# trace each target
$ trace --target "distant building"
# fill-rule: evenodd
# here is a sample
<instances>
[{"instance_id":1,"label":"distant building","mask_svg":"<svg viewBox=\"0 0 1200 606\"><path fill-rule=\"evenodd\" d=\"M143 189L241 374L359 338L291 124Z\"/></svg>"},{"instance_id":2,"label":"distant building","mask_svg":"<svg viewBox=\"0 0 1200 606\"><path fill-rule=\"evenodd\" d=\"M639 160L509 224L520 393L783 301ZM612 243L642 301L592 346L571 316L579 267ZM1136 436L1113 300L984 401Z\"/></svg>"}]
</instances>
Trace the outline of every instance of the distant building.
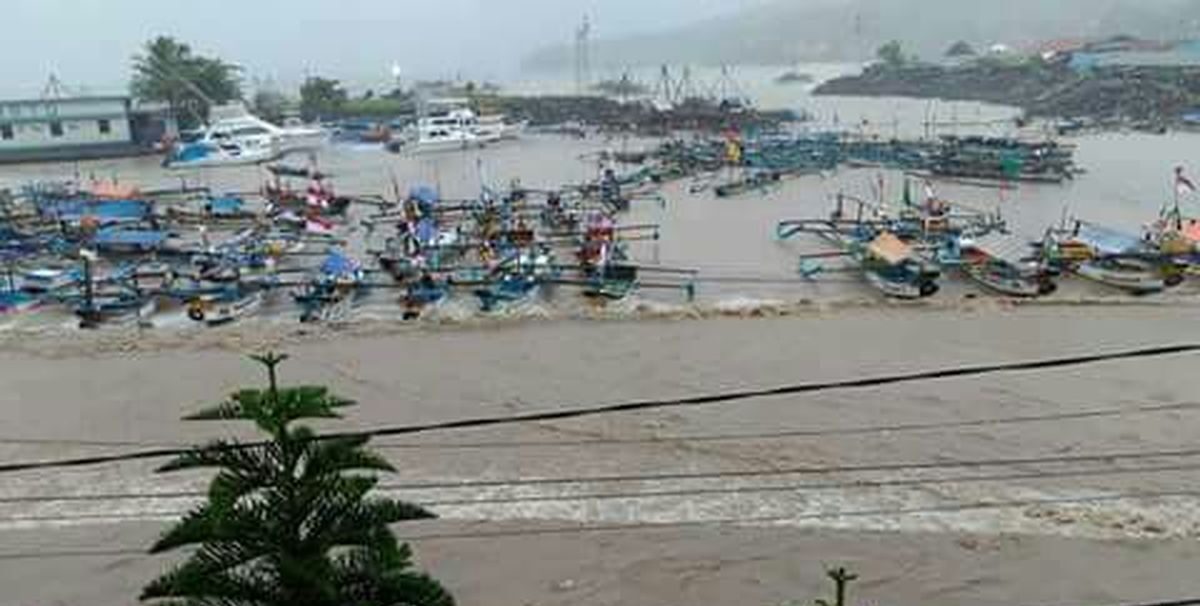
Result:
<instances>
[{"instance_id":1,"label":"distant building","mask_svg":"<svg viewBox=\"0 0 1200 606\"><path fill-rule=\"evenodd\" d=\"M119 96L94 96L0 101L0 162L17 162L51 160L74 160L135 155L152 152L164 136L174 134L176 129L165 107L134 108L130 98Z\"/></svg>"}]
</instances>

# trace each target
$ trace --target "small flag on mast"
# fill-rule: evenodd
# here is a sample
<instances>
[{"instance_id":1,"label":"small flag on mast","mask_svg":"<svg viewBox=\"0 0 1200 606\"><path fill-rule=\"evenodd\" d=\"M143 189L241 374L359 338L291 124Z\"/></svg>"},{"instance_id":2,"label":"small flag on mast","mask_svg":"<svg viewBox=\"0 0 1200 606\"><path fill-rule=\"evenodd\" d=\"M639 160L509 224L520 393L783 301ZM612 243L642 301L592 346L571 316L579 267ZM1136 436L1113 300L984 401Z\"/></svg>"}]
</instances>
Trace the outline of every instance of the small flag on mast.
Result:
<instances>
[{"instance_id":1,"label":"small flag on mast","mask_svg":"<svg viewBox=\"0 0 1200 606\"><path fill-rule=\"evenodd\" d=\"M1179 195L1185 195L1191 193L1195 193L1197 190L1197 186L1189 178L1185 176L1183 166L1177 166L1175 170L1175 179L1176 193Z\"/></svg>"}]
</instances>

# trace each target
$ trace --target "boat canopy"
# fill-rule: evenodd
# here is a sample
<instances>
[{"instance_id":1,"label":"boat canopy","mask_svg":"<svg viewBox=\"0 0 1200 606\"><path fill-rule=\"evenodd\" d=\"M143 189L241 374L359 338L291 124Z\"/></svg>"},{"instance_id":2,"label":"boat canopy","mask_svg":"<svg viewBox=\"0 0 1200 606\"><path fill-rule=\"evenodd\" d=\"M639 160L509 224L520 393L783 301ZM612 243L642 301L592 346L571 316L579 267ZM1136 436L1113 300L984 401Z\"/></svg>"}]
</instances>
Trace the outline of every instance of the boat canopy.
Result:
<instances>
[{"instance_id":1,"label":"boat canopy","mask_svg":"<svg viewBox=\"0 0 1200 606\"><path fill-rule=\"evenodd\" d=\"M244 201L241 198L233 196L224 196L211 199L208 204L213 215L232 215L241 211L244 205Z\"/></svg>"},{"instance_id":2,"label":"boat canopy","mask_svg":"<svg viewBox=\"0 0 1200 606\"><path fill-rule=\"evenodd\" d=\"M115 181L105 181L96 182L91 188L91 192L95 197L105 199L127 199L136 197L139 193L137 187L132 185L122 185Z\"/></svg>"},{"instance_id":3,"label":"boat canopy","mask_svg":"<svg viewBox=\"0 0 1200 606\"><path fill-rule=\"evenodd\" d=\"M148 249L161 247L169 236L166 232L150 230L110 229L103 229L96 233L94 243L100 247L123 246L137 247Z\"/></svg>"},{"instance_id":4,"label":"boat canopy","mask_svg":"<svg viewBox=\"0 0 1200 606\"><path fill-rule=\"evenodd\" d=\"M90 216L104 222L127 220L140 220L149 216L150 208L148 203L138 200L55 200L41 204L41 210L43 214L52 216L64 221L75 222Z\"/></svg>"},{"instance_id":5,"label":"boat canopy","mask_svg":"<svg viewBox=\"0 0 1200 606\"><path fill-rule=\"evenodd\" d=\"M910 258L912 253L912 249L895 235L889 232L883 232L872 241L868 247L868 252L872 255L892 265L900 264Z\"/></svg>"},{"instance_id":6,"label":"boat canopy","mask_svg":"<svg viewBox=\"0 0 1200 606\"><path fill-rule=\"evenodd\" d=\"M326 258L320 268L321 273L329 276L340 277L352 275L359 271L359 267L358 263L349 257L337 251L330 253Z\"/></svg>"},{"instance_id":7,"label":"boat canopy","mask_svg":"<svg viewBox=\"0 0 1200 606\"><path fill-rule=\"evenodd\" d=\"M1009 234L995 233L990 233L971 240L970 247L982 252L993 259L1012 265L1020 265L1030 257L1030 245L1023 239Z\"/></svg>"},{"instance_id":8,"label":"boat canopy","mask_svg":"<svg viewBox=\"0 0 1200 606\"><path fill-rule=\"evenodd\" d=\"M439 200L439 195L436 189L427 185L418 185L411 188L409 192L409 198L420 203L431 205L436 204Z\"/></svg>"},{"instance_id":9,"label":"boat canopy","mask_svg":"<svg viewBox=\"0 0 1200 606\"><path fill-rule=\"evenodd\" d=\"M1106 227L1088 223L1081 223L1074 238L1078 242L1084 243L1098 253L1104 255L1117 255L1141 252L1145 247L1143 241L1136 236Z\"/></svg>"}]
</instances>

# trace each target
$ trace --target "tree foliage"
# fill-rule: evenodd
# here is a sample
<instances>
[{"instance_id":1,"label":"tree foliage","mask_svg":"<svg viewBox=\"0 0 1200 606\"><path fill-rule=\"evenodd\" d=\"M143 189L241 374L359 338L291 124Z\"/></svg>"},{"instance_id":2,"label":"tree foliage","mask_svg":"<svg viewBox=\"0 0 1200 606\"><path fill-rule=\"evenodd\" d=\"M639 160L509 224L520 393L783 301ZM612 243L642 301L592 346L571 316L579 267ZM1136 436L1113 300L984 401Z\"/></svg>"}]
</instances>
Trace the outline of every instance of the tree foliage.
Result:
<instances>
[{"instance_id":1,"label":"tree foliage","mask_svg":"<svg viewBox=\"0 0 1200 606\"><path fill-rule=\"evenodd\" d=\"M309 386L282 388L277 385L276 368L286 357L271 354L254 358L268 370L267 389L243 389L224 403L191 416L190 421L251 421L270 438L263 443L245 444L222 441L194 449L164 465L159 471L217 470L208 490L208 500L167 531L152 548L152 554L192 547L190 558L145 587L141 600L183 606L454 606L453 598L438 582L411 570L411 549L398 543L388 526L400 522L434 517L421 507L389 499L368 496L377 483L375 473L393 471L389 462L366 449L367 437L318 438L310 428L295 423L302 420L339 418L339 410L353 403L330 393L326 388Z\"/></svg>"},{"instance_id":2,"label":"tree foliage","mask_svg":"<svg viewBox=\"0 0 1200 606\"><path fill-rule=\"evenodd\" d=\"M274 123L281 123L290 108L294 107L291 100L285 95L275 90L267 89L261 89L255 93L252 104L255 115Z\"/></svg>"},{"instance_id":3,"label":"tree foliage","mask_svg":"<svg viewBox=\"0 0 1200 606\"><path fill-rule=\"evenodd\" d=\"M877 58L885 65L889 67L898 67L903 66L906 62L903 48L900 42L896 40L893 40L879 47L876 53Z\"/></svg>"},{"instance_id":4,"label":"tree foliage","mask_svg":"<svg viewBox=\"0 0 1200 606\"><path fill-rule=\"evenodd\" d=\"M949 47L945 54L948 57L953 57L951 58L973 56L977 55L976 50L967 42L963 40L959 40Z\"/></svg>"},{"instance_id":5,"label":"tree foliage","mask_svg":"<svg viewBox=\"0 0 1200 606\"><path fill-rule=\"evenodd\" d=\"M146 43L142 52L133 58L132 96L142 100L168 103L182 124L191 126L206 119L211 105L227 103L242 98L240 68L219 59L194 54L190 46L170 37L161 36Z\"/></svg>"},{"instance_id":6,"label":"tree foliage","mask_svg":"<svg viewBox=\"0 0 1200 606\"><path fill-rule=\"evenodd\" d=\"M320 77L309 77L300 88L301 106L301 114L305 120L312 120L337 116L341 114L349 98L347 91L342 87L339 81Z\"/></svg>"}]
</instances>

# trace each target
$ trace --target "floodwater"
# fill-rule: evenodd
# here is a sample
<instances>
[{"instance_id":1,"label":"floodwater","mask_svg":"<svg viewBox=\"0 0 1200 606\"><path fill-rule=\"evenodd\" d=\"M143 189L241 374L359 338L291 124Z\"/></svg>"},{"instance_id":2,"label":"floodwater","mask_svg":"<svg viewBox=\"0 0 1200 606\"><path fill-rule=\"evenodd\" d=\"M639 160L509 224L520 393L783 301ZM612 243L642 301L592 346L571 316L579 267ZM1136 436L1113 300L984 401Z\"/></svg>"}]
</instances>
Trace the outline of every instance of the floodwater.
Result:
<instances>
[{"instance_id":1,"label":"floodwater","mask_svg":"<svg viewBox=\"0 0 1200 606\"><path fill-rule=\"evenodd\" d=\"M406 538L461 532L467 538L418 540L422 561L467 603L610 604L781 603L792 578L840 562L850 562L870 580L865 596L878 603L981 604L1144 601L1161 595L1164 575L1178 582L1166 598L1200 590L1185 571L1195 567L1200 504L1192 489L1197 384L1191 355L1047 371L940 380L466 432L381 440L378 445L401 471L387 481L398 496L433 503L443 526L405 526ZM1045 304L1016 307L979 299L975 287L954 281L927 306L887 305L849 274L808 283L796 278L797 254L820 249L817 241L775 242L776 221L826 215L837 191L872 199L877 170L848 170L790 181L762 194L720 200L686 180L663 188L666 205L639 205L628 221L662 223L663 240L636 246L638 260L699 270L699 303L690 311L680 296L660 292L612 313L620 322L556 320L557 303L538 311L545 321L400 327L393 307L376 305L362 323L324 329L261 321L214 330L43 334L40 340L9 329L0 354L0 450L8 461L28 461L206 441L237 428L178 422L181 416L259 378L238 354L275 346L293 354L284 379L325 384L362 404L329 429L376 427L583 407L600 404L1069 355L1195 341L1195 289L1138 301L1073 283ZM126 603L165 562L134 553L193 503L204 477L153 474L151 461L0 477L0 585L21 603ZM1014 192L940 185L939 194L963 204L1002 212L1016 231L1034 239L1064 213L1134 231L1153 219L1170 195L1173 166L1199 164L1197 135L1103 134L1074 139L1085 175L1063 186L1022 186ZM475 196L481 184L550 187L596 177L596 152L650 142L535 136L476 152L405 158L370 147L330 147L318 159L343 193L391 195L393 184L433 183L449 198ZM909 100L815 99L774 89L773 103L811 109L827 127L848 125L887 136L923 132L927 118L959 117L958 130L1004 134L1010 109ZM175 175L143 160L0 168L2 182L93 174L158 188L185 179L224 191L258 190L266 173L253 167ZM879 464L1153 452L1180 453L1147 460L1000 466L990 469L805 473L795 471ZM605 524L707 524L694 529L474 538L481 531ZM653 479L658 476L767 470L781 475L751 479ZM884 171L886 197L898 199L903 176ZM529 478L578 479L560 484L522 484ZM728 521L773 519L768 530ZM403 489L401 482L442 484L440 489ZM635 482L586 480L635 473Z\"/></svg>"},{"instance_id":2,"label":"floodwater","mask_svg":"<svg viewBox=\"0 0 1200 606\"><path fill-rule=\"evenodd\" d=\"M707 308L741 308L815 301L829 304L879 302L876 294L836 259L825 263L827 271L814 280L798 276L798 254L824 250L817 239L776 242L773 229L779 220L826 217L838 191L869 200L878 199L877 184L883 178L885 200L899 201L906 177L896 171L849 169L785 181L781 186L733 198L719 199L706 186L722 175L669 183L661 191L665 203L638 202L626 221L662 225L660 241L633 243L631 251L638 262L696 270L696 303ZM1105 133L1074 138L1078 162L1088 173L1064 185L1025 184L1006 190L937 183L937 194L964 206L1002 214L1014 232L1035 240L1068 215L1136 233L1153 220L1172 195L1174 166L1194 164L1199 172L1200 135ZM546 135L531 135L482 150L420 155L396 155L372 145L331 145L316 155L319 168L334 175L335 187L344 194L393 196L419 183L435 185L447 199L474 198L484 184L501 189L516 181L529 188L549 188L596 179L602 169L598 154L606 150L649 149L655 141L602 137L578 140ZM1036 135L1014 129L1012 108L910 99L816 98L807 93L811 86L767 84L749 87L766 107L790 107L815 117L804 130L840 129L881 137L949 134ZM15 186L31 180L79 177L116 179L150 188L205 184L218 192L253 192L259 190L268 176L260 167L241 167L178 172L161 169L156 158L0 167L0 185ZM687 305L683 289L644 290L634 303L614 306L614 312ZM515 313L574 317L585 306L576 298L560 296ZM1088 300L1117 294L1102 287L1067 279L1054 298L1060 301ZM940 304L988 294L950 274L943 281ZM382 243L384 229L371 233L353 226L343 234L352 242L350 252L360 255ZM372 318L397 316L391 295L374 295L355 315ZM17 319L15 326L68 326L72 321L64 315L44 313ZM267 321L295 321L292 307L281 296L268 307ZM455 301L434 314L459 318L476 314L473 301ZM155 319L161 327L188 327L177 307ZM361 206L351 215L359 220L373 211ZM915 196L920 196L921 184L911 183ZM1194 292L1188 285L1178 292Z\"/></svg>"}]
</instances>

